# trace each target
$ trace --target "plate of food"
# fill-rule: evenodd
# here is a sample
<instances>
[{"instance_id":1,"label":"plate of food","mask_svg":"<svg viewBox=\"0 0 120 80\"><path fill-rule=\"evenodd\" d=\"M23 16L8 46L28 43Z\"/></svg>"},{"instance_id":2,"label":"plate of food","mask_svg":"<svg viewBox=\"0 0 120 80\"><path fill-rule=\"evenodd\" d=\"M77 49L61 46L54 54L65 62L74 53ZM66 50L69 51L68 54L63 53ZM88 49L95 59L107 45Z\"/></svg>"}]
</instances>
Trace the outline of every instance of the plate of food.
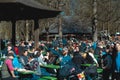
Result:
<instances>
[{"instance_id":1,"label":"plate of food","mask_svg":"<svg viewBox=\"0 0 120 80\"><path fill-rule=\"evenodd\" d=\"M26 69L19 69L16 71L26 71Z\"/></svg>"}]
</instances>

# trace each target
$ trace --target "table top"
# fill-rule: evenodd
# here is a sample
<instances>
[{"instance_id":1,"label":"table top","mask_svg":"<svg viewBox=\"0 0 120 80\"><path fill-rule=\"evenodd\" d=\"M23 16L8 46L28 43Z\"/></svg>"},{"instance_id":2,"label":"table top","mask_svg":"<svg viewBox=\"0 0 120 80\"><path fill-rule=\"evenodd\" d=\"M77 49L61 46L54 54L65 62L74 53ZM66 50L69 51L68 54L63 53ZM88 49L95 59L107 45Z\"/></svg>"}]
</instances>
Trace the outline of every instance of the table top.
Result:
<instances>
[{"instance_id":1,"label":"table top","mask_svg":"<svg viewBox=\"0 0 120 80\"><path fill-rule=\"evenodd\" d=\"M59 69L61 67L58 65L48 64L46 65L39 65L42 67L55 69Z\"/></svg>"},{"instance_id":2,"label":"table top","mask_svg":"<svg viewBox=\"0 0 120 80\"><path fill-rule=\"evenodd\" d=\"M92 65L97 65L95 64L81 64L81 66L83 66L88 67Z\"/></svg>"},{"instance_id":3,"label":"table top","mask_svg":"<svg viewBox=\"0 0 120 80\"><path fill-rule=\"evenodd\" d=\"M97 68L97 72L99 73L102 73L103 71L103 69L101 68Z\"/></svg>"},{"instance_id":4,"label":"table top","mask_svg":"<svg viewBox=\"0 0 120 80\"><path fill-rule=\"evenodd\" d=\"M19 73L24 74L36 74L36 72L34 71L28 70L24 70L22 71L18 71Z\"/></svg>"},{"instance_id":5,"label":"table top","mask_svg":"<svg viewBox=\"0 0 120 80\"><path fill-rule=\"evenodd\" d=\"M104 72L103 71L103 69L101 68L97 68L97 72L100 73ZM81 66L83 66L88 67L92 65L93 64L81 64Z\"/></svg>"},{"instance_id":6,"label":"table top","mask_svg":"<svg viewBox=\"0 0 120 80\"><path fill-rule=\"evenodd\" d=\"M0 71L2 67L3 66L0 66Z\"/></svg>"},{"instance_id":7,"label":"table top","mask_svg":"<svg viewBox=\"0 0 120 80\"><path fill-rule=\"evenodd\" d=\"M57 80L57 78L56 77L48 76L44 76L41 78L49 80Z\"/></svg>"},{"instance_id":8,"label":"table top","mask_svg":"<svg viewBox=\"0 0 120 80\"><path fill-rule=\"evenodd\" d=\"M0 58L1 61L3 61L7 58Z\"/></svg>"}]
</instances>

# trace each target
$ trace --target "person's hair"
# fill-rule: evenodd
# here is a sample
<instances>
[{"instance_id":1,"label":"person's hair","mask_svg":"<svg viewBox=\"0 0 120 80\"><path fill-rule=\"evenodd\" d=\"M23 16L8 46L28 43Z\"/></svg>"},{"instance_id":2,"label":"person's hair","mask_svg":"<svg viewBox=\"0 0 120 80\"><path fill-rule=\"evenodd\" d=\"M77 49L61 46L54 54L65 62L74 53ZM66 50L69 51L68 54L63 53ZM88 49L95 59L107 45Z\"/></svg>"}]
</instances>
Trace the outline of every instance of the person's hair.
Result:
<instances>
[{"instance_id":1,"label":"person's hair","mask_svg":"<svg viewBox=\"0 0 120 80\"><path fill-rule=\"evenodd\" d=\"M32 50L35 48L32 46L30 46L29 49Z\"/></svg>"},{"instance_id":2,"label":"person's hair","mask_svg":"<svg viewBox=\"0 0 120 80\"><path fill-rule=\"evenodd\" d=\"M36 51L40 52L42 50L40 48L36 48Z\"/></svg>"},{"instance_id":3,"label":"person's hair","mask_svg":"<svg viewBox=\"0 0 120 80\"><path fill-rule=\"evenodd\" d=\"M25 49L22 53L22 55L24 55L26 51L29 51Z\"/></svg>"},{"instance_id":4,"label":"person's hair","mask_svg":"<svg viewBox=\"0 0 120 80\"><path fill-rule=\"evenodd\" d=\"M34 58L38 58L39 57L41 53L38 51L33 54Z\"/></svg>"},{"instance_id":5,"label":"person's hair","mask_svg":"<svg viewBox=\"0 0 120 80\"><path fill-rule=\"evenodd\" d=\"M110 49L110 45L108 45L107 44L106 49Z\"/></svg>"},{"instance_id":6,"label":"person's hair","mask_svg":"<svg viewBox=\"0 0 120 80\"><path fill-rule=\"evenodd\" d=\"M12 56L14 57L14 54L13 53L9 53L8 52L7 57Z\"/></svg>"},{"instance_id":7,"label":"person's hair","mask_svg":"<svg viewBox=\"0 0 120 80\"><path fill-rule=\"evenodd\" d=\"M14 54L14 51L10 50L9 52L8 50L8 55L9 53Z\"/></svg>"},{"instance_id":8,"label":"person's hair","mask_svg":"<svg viewBox=\"0 0 120 80\"><path fill-rule=\"evenodd\" d=\"M35 56L31 53L32 54L28 54L28 58L29 58L33 59L34 57Z\"/></svg>"},{"instance_id":9,"label":"person's hair","mask_svg":"<svg viewBox=\"0 0 120 80\"><path fill-rule=\"evenodd\" d=\"M24 53L27 51L29 51L25 49L23 52Z\"/></svg>"},{"instance_id":10,"label":"person's hair","mask_svg":"<svg viewBox=\"0 0 120 80\"><path fill-rule=\"evenodd\" d=\"M12 46L12 44L10 43L8 43L7 46Z\"/></svg>"},{"instance_id":11,"label":"person's hair","mask_svg":"<svg viewBox=\"0 0 120 80\"><path fill-rule=\"evenodd\" d=\"M87 51L90 52L92 53L94 51L93 48L91 48Z\"/></svg>"},{"instance_id":12,"label":"person's hair","mask_svg":"<svg viewBox=\"0 0 120 80\"><path fill-rule=\"evenodd\" d=\"M43 46L39 46L40 50L44 50L44 47Z\"/></svg>"}]
</instances>

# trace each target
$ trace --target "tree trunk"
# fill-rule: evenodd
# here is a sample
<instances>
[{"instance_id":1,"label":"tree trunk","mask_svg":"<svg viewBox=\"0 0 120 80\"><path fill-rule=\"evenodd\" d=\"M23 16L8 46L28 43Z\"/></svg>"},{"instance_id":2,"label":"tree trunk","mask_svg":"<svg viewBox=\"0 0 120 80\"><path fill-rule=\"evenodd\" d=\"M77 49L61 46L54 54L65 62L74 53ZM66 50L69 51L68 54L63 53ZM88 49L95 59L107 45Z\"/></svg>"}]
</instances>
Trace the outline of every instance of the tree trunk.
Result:
<instances>
[{"instance_id":1,"label":"tree trunk","mask_svg":"<svg viewBox=\"0 0 120 80\"><path fill-rule=\"evenodd\" d=\"M97 41L98 40L97 29L97 0L94 0L93 5L93 10L94 20L93 24L94 23L93 25L94 29L93 37L93 41Z\"/></svg>"},{"instance_id":2,"label":"tree trunk","mask_svg":"<svg viewBox=\"0 0 120 80\"><path fill-rule=\"evenodd\" d=\"M93 41L97 41L98 39L98 32L96 27L94 34L93 35Z\"/></svg>"},{"instance_id":3,"label":"tree trunk","mask_svg":"<svg viewBox=\"0 0 120 80\"><path fill-rule=\"evenodd\" d=\"M26 33L25 40L28 41L29 39L29 29L28 31L29 27L28 29L29 25L29 21L27 19L26 21Z\"/></svg>"},{"instance_id":4,"label":"tree trunk","mask_svg":"<svg viewBox=\"0 0 120 80\"><path fill-rule=\"evenodd\" d=\"M60 16L59 21L59 29L58 27L59 31L58 29L60 39L62 39L62 34L63 36L62 29L62 20Z\"/></svg>"}]
</instances>

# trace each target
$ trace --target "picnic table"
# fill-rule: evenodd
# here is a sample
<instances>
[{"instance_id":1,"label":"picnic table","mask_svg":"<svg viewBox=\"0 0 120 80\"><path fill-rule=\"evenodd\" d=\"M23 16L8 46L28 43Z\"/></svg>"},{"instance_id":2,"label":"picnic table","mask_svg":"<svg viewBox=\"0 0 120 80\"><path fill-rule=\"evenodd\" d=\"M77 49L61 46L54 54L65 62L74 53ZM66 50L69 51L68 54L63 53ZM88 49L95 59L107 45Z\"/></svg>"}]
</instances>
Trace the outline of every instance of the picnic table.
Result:
<instances>
[{"instance_id":1,"label":"picnic table","mask_svg":"<svg viewBox=\"0 0 120 80\"><path fill-rule=\"evenodd\" d=\"M97 68L97 72L98 74L103 72L103 69L101 68Z\"/></svg>"},{"instance_id":2,"label":"picnic table","mask_svg":"<svg viewBox=\"0 0 120 80\"><path fill-rule=\"evenodd\" d=\"M33 77L32 74L37 74L37 72L29 70L23 69L19 69L17 70L19 77L19 79L22 80L29 80Z\"/></svg>"},{"instance_id":3,"label":"picnic table","mask_svg":"<svg viewBox=\"0 0 120 80\"><path fill-rule=\"evenodd\" d=\"M97 65L95 64L81 64L81 66L88 67L92 65ZM103 69L101 68L97 68L97 72L100 73L104 72L103 71Z\"/></svg>"},{"instance_id":4,"label":"picnic table","mask_svg":"<svg viewBox=\"0 0 120 80\"><path fill-rule=\"evenodd\" d=\"M90 64L86 63L88 64L81 64L81 66L88 67L92 65L97 65L95 64Z\"/></svg>"},{"instance_id":5,"label":"picnic table","mask_svg":"<svg viewBox=\"0 0 120 80\"><path fill-rule=\"evenodd\" d=\"M97 60L99 56L98 54L97 54L95 55L94 55Z\"/></svg>"},{"instance_id":6,"label":"picnic table","mask_svg":"<svg viewBox=\"0 0 120 80\"><path fill-rule=\"evenodd\" d=\"M18 69L18 73L23 74L37 74L37 72L29 70L27 70L23 69L25 70L21 70L19 71Z\"/></svg>"},{"instance_id":7,"label":"picnic table","mask_svg":"<svg viewBox=\"0 0 120 80\"><path fill-rule=\"evenodd\" d=\"M41 67L54 69L60 69L60 66L59 65L47 64L45 65L40 65Z\"/></svg>"},{"instance_id":8,"label":"picnic table","mask_svg":"<svg viewBox=\"0 0 120 80\"><path fill-rule=\"evenodd\" d=\"M0 75L1 77L1 70L2 66L0 66ZM0 78L0 79L1 79L2 78Z\"/></svg>"},{"instance_id":9,"label":"picnic table","mask_svg":"<svg viewBox=\"0 0 120 80\"><path fill-rule=\"evenodd\" d=\"M44 68L53 69L55 72L56 75L58 73L58 69L62 68L58 65L48 64L44 65L39 65ZM57 80L57 78L56 77L48 76L44 76L41 78L48 80Z\"/></svg>"},{"instance_id":10,"label":"picnic table","mask_svg":"<svg viewBox=\"0 0 120 80\"><path fill-rule=\"evenodd\" d=\"M3 66L0 66L0 72L2 67Z\"/></svg>"},{"instance_id":11,"label":"picnic table","mask_svg":"<svg viewBox=\"0 0 120 80\"><path fill-rule=\"evenodd\" d=\"M6 58L1 57L0 60L0 61L4 61Z\"/></svg>"},{"instance_id":12,"label":"picnic table","mask_svg":"<svg viewBox=\"0 0 120 80\"><path fill-rule=\"evenodd\" d=\"M20 76L20 80L25 80L23 79L28 80L31 78L32 74L38 74L38 73L34 71L28 70L22 69L24 70L18 70L19 76ZM56 77L48 76L42 76L37 80L57 80L57 78Z\"/></svg>"},{"instance_id":13,"label":"picnic table","mask_svg":"<svg viewBox=\"0 0 120 80\"><path fill-rule=\"evenodd\" d=\"M41 79L52 80L57 80L57 78L55 77L48 76L44 76L39 79Z\"/></svg>"}]
</instances>

